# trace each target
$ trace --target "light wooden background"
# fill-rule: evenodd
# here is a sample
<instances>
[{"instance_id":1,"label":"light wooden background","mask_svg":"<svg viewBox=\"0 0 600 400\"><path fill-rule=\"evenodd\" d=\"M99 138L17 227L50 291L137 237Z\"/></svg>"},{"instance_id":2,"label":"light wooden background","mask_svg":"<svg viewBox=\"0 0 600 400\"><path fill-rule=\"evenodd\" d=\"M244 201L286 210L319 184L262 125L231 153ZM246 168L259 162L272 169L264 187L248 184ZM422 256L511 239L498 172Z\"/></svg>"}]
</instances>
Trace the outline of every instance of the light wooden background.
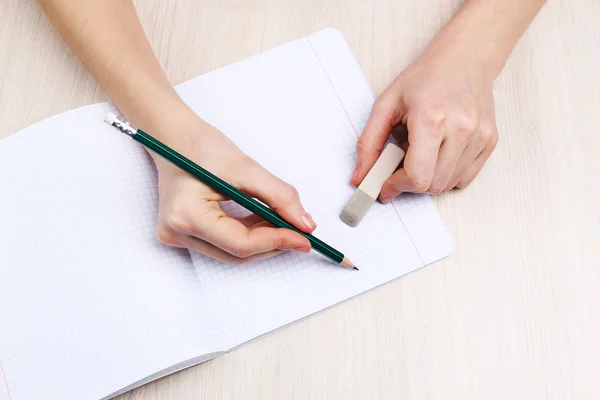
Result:
<instances>
[{"instance_id":1,"label":"light wooden background","mask_svg":"<svg viewBox=\"0 0 600 400\"><path fill-rule=\"evenodd\" d=\"M215 360L168 377L122 396L119 400L158 399L599 399L600 391L600 2L595 0L549 1L518 45L495 87L500 145L472 187L434 199L458 243L454 256L245 346ZM341 29L372 85L378 94L419 52L459 6L459 0L320 0L186 1L136 0L144 27L173 84L326 27ZM0 139L55 113L108 99L60 40L34 0L0 0Z\"/></svg>"}]
</instances>

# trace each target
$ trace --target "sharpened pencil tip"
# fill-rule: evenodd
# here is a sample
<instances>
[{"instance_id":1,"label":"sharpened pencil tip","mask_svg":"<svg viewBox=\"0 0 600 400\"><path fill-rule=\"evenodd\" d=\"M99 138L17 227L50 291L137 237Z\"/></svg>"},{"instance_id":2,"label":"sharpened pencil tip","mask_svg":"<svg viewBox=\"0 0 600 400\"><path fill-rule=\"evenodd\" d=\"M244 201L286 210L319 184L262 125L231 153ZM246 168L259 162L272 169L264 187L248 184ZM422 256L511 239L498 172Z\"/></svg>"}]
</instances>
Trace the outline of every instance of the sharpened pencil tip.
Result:
<instances>
[{"instance_id":1,"label":"sharpened pencil tip","mask_svg":"<svg viewBox=\"0 0 600 400\"><path fill-rule=\"evenodd\" d=\"M356 270L360 270L355 266L353 269Z\"/></svg>"},{"instance_id":2,"label":"sharpened pencil tip","mask_svg":"<svg viewBox=\"0 0 600 400\"><path fill-rule=\"evenodd\" d=\"M345 257L341 263L341 265L347 268L352 269L356 268L355 265L348 259L346 258Z\"/></svg>"}]
</instances>

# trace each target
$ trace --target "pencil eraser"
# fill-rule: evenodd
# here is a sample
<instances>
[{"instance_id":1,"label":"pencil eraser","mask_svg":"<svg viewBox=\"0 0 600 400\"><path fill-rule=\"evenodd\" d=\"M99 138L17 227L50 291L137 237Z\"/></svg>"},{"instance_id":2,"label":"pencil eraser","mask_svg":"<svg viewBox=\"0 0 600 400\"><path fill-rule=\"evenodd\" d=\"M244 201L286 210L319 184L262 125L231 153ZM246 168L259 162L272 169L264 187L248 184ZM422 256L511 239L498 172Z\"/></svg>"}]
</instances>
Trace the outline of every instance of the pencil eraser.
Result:
<instances>
[{"instance_id":1,"label":"pencil eraser","mask_svg":"<svg viewBox=\"0 0 600 400\"><path fill-rule=\"evenodd\" d=\"M361 183L338 217L349 226L354 227L358 226L361 221L378 197L384 183L394 172L406 154L401 148L392 143L388 143L371 169Z\"/></svg>"},{"instance_id":2,"label":"pencil eraser","mask_svg":"<svg viewBox=\"0 0 600 400\"><path fill-rule=\"evenodd\" d=\"M112 126L113 123L117 120L117 116L113 113L111 112L109 112L105 115L104 122Z\"/></svg>"}]
</instances>

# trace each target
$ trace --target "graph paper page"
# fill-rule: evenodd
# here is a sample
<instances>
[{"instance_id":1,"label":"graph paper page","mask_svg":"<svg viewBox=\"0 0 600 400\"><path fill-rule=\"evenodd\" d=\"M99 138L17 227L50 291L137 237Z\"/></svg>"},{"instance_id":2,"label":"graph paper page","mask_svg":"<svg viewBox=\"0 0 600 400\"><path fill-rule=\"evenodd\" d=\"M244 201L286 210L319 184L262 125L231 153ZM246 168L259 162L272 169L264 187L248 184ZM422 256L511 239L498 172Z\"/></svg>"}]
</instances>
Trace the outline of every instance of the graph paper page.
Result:
<instances>
[{"instance_id":1,"label":"graph paper page","mask_svg":"<svg viewBox=\"0 0 600 400\"><path fill-rule=\"evenodd\" d=\"M156 239L157 181L154 167L145 150L134 141L102 122L109 105L99 104L70 111L50 118L23 130L0 142L0 284L0 400L43 399L98 399L180 362L210 352L204 341L207 315L199 299L201 288L187 252L162 246Z\"/></svg>"},{"instance_id":2,"label":"graph paper page","mask_svg":"<svg viewBox=\"0 0 600 400\"><path fill-rule=\"evenodd\" d=\"M298 189L304 206L319 225L314 235L341 251L359 267L360 271L349 270L334 265L318 253L302 254L290 252L265 261L255 262L241 267L219 263L193 252L192 257L198 276L219 316L222 350L227 350L253 338L326 308L449 255L454 243L429 196L403 195L389 205L374 204L358 228L350 228L339 220L338 215L355 190L349 183L354 163L356 141L364 126L374 99L374 94L341 34L337 30L327 29L181 84L177 88L184 99L198 114L225 133L248 154L269 170ZM248 213L233 204L225 204L232 214Z\"/></svg>"},{"instance_id":3,"label":"graph paper page","mask_svg":"<svg viewBox=\"0 0 600 400\"><path fill-rule=\"evenodd\" d=\"M348 227L337 218L355 189L348 182L354 163L355 146L375 97L342 36L335 30L325 30L178 85L177 90L199 115L217 127L259 163L298 189L303 203L318 224L315 235L346 254L361 268L358 272L336 266L315 251L308 254L286 253L266 261L240 266L219 263L192 252L192 263L187 252L165 247L155 237L157 202L156 172L146 152L138 144L102 123L109 106L102 103L70 111L40 122L0 142L0 181L4 192L0 198L0 400L72 398L98 398L200 360L201 356L226 350L361 293L449 255L454 244L432 202L427 196L403 195L391 205L375 204L357 229ZM232 214L245 214L245 210L231 204L224 205Z\"/></svg>"}]
</instances>

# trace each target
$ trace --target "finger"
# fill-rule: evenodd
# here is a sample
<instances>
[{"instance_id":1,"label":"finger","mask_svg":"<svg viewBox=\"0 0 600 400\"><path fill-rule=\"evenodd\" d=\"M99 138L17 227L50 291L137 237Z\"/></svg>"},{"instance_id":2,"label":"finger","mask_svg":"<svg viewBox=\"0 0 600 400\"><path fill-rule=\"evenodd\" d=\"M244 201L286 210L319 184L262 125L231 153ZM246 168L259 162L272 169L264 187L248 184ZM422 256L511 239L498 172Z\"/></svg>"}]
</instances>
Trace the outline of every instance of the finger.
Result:
<instances>
[{"instance_id":1,"label":"finger","mask_svg":"<svg viewBox=\"0 0 600 400\"><path fill-rule=\"evenodd\" d=\"M295 250L301 252L308 252L312 248L307 238L292 230L268 227L247 228L243 223L236 219L228 216L216 205L212 205L212 211L207 211L197 214L192 214L196 209L188 210L187 217L187 223L181 223L181 217L171 219L170 227L181 234L192 236L205 241L236 257L244 258L278 249L283 250Z\"/></svg>"},{"instance_id":2,"label":"finger","mask_svg":"<svg viewBox=\"0 0 600 400\"><path fill-rule=\"evenodd\" d=\"M434 195L437 195L443 192L446 188L459 161L467 145L467 141L459 141L452 139L448 139L443 142L440 148L439 154L432 182L427 192Z\"/></svg>"},{"instance_id":3,"label":"finger","mask_svg":"<svg viewBox=\"0 0 600 400\"><path fill-rule=\"evenodd\" d=\"M351 183L357 187L372 167L378 158L382 149L394 127L400 122L397 101L395 96L393 97L384 93L375 101L364 129L357 143L357 155L355 169L351 178Z\"/></svg>"},{"instance_id":4,"label":"finger","mask_svg":"<svg viewBox=\"0 0 600 400\"><path fill-rule=\"evenodd\" d=\"M424 191L428 189L433 179L440 149L444 135L443 128L437 123L424 115L413 118L409 118L408 122L409 136L409 144L404 161L404 167L406 174L409 179L409 187L417 191Z\"/></svg>"},{"instance_id":5,"label":"finger","mask_svg":"<svg viewBox=\"0 0 600 400\"><path fill-rule=\"evenodd\" d=\"M157 229L157 235L160 241L169 246L173 247L189 249L205 255L219 261L235 264L240 264L268 258L281 253L284 250L274 250L257 254L244 258L237 257L205 241L176 231L168 226L160 225ZM257 222L260 224L267 221ZM248 217L247 221L251 220Z\"/></svg>"},{"instance_id":6,"label":"finger","mask_svg":"<svg viewBox=\"0 0 600 400\"><path fill-rule=\"evenodd\" d=\"M494 141L490 145L486 146L486 148L477 156L472 164L468 169L464 175L459 181L456 186L457 187L463 189L470 185L475 178L481 170L493 152L495 145Z\"/></svg>"},{"instance_id":7,"label":"finger","mask_svg":"<svg viewBox=\"0 0 600 400\"><path fill-rule=\"evenodd\" d=\"M301 231L309 233L316 229L316 224L311 216L304 208L301 202L298 191L292 186L277 177L266 170L258 164L254 164L247 169L241 189L249 195L257 198L265 203L272 209L280 215L288 222Z\"/></svg>"},{"instance_id":8,"label":"finger","mask_svg":"<svg viewBox=\"0 0 600 400\"><path fill-rule=\"evenodd\" d=\"M395 172L392 176L388 178L382 187L379 198L382 203L386 204L392 201L394 197L405 192L420 193L424 192L421 190L415 189L412 184L412 179L408 177L404 168L401 168Z\"/></svg>"},{"instance_id":9,"label":"finger","mask_svg":"<svg viewBox=\"0 0 600 400\"><path fill-rule=\"evenodd\" d=\"M467 182L470 183L494 150L497 144L498 139L498 135L493 118L482 118L477 131L473 136L455 171L448 185L450 189L458 186L459 182L467 178L468 172L471 172L471 179ZM471 171L472 167L481 154L485 157L479 168L475 171Z\"/></svg>"},{"instance_id":10,"label":"finger","mask_svg":"<svg viewBox=\"0 0 600 400\"><path fill-rule=\"evenodd\" d=\"M311 248L310 242L303 236L291 230L264 226L248 228L245 227L241 228L239 222L230 218L224 217L217 222L208 234L204 234L203 239L213 244L227 252L240 258L244 258L278 249L281 250L293 250L301 252L309 252Z\"/></svg>"},{"instance_id":11,"label":"finger","mask_svg":"<svg viewBox=\"0 0 600 400\"><path fill-rule=\"evenodd\" d=\"M282 250L274 250L262 253L256 254L252 256L244 258L240 258L228 253L217 247L202 240L190 236L186 236L182 239L183 247L187 248L202 254L219 261L234 264L242 264L269 258L282 253Z\"/></svg>"},{"instance_id":12,"label":"finger","mask_svg":"<svg viewBox=\"0 0 600 400\"><path fill-rule=\"evenodd\" d=\"M472 142L467 145L465 150L461 156L455 169L447 185L445 190L450 190L456 187L458 183L461 179L465 175L467 171L473 164L478 155L481 153L482 149L474 143Z\"/></svg>"}]
</instances>

